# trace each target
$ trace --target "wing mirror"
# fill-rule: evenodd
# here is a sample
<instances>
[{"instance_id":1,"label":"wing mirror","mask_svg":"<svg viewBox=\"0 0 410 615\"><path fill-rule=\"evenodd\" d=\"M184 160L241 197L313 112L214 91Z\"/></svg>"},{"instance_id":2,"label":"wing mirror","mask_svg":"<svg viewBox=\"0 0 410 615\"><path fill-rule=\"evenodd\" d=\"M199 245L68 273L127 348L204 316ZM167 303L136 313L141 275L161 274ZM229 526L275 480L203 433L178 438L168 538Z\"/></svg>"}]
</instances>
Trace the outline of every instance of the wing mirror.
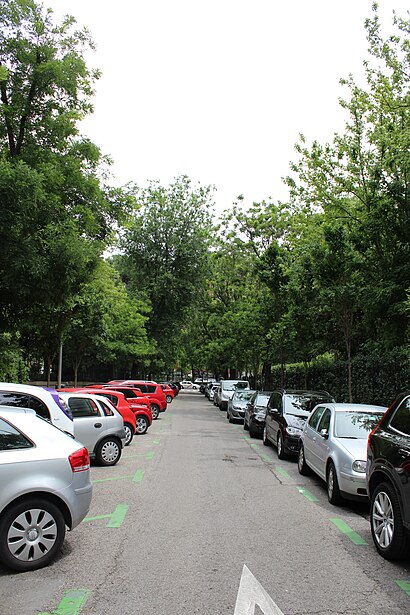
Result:
<instances>
[{"instance_id":1,"label":"wing mirror","mask_svg":"<svg viewBox=\"0 0 410 615\"><path fill-rule=\"evenodd\" d=\"M328 439L329 435L328 430L326 429L322 429L320 432L321 437L325 439Z\"/></svg>"}]
</instances>

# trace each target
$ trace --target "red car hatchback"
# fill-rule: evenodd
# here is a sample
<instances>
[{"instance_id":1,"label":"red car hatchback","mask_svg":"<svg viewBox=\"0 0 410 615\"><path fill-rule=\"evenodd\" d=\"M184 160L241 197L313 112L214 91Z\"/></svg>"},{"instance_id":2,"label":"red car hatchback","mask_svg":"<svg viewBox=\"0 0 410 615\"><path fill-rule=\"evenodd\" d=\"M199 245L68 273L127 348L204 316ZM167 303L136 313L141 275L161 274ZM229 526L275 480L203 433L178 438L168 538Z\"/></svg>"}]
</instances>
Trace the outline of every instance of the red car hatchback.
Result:
<instances>
[{"instance_id":1,"label":"red car hatchback","mask_svg":"<svg viewBox=\"0 0 410 615\"><path fill-rule=\"evenodd\" d=\"M117 390L124 388L130 388L139 389L150 401L152 413L152 417L154 420L158 418L160 412L166 411L167 407L167 402L165 394L160 385L154 382L133 380L126 380L121 383L121 385L116 385L113 387ZM110 386L110 383L106 384Z\"/></svg>"}]
</instances>

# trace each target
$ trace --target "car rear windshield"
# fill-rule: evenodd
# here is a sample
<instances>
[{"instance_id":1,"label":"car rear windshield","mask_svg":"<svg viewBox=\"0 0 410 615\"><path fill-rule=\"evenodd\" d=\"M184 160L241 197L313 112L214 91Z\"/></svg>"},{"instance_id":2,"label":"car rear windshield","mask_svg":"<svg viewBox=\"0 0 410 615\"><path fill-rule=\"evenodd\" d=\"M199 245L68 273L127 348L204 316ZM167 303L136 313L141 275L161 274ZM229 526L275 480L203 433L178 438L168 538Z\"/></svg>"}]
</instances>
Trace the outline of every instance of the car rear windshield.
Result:
<instances>
[{"instance_id":1,"label":"car rear windshield","mask_svg":"<svg viewBox=\"0 0 410 615\"><path fill-rule=\"evenodd\" d=\"M341 438L366 439L371 430L377 425L383 415L383 412L376 413L347 412L336 412L335 423L335 436Z\"/></svg>"},{"instance_id":2,"label":"car rear windshield","mask_svg":"<svg viewBox=\"0 0 410 615\"><path fill-rule=\"evenodd\" d=\"M333 400L332 396L307 394L286 394L285 413L304 417L309 416L315 406L320 403L328 402L332 402Z\"/></svg>"},{"instance_id":3,"label":"car rear windshield","mask_svg":"<svg viewBox=\"0 0 410 615\"><path fill-rule=\"evenodd\" d=\"M254 391L246 390L244 391L239 391L235 393L235 399L248 400L251 398L254 393Z\"/></svg>"},{"instance_id":4,"label":"car rear windshield","mask_svg":"<svg viewBox=\"0 0 410 615\"><path fill-rule=\"evenodd\" d=\"M222 383L222 387L224 390L231 391L247 389L249 388L249 383L246 381L239 381L231 382L227 381Z\"/></svg>"},{"instance_id":5,"label":"car rear windshield","mask_svg":"<svg viewBox=\"0 0 410 615\"><path fill-rule=\"evenodd\" d=\"M268 400L269 402L270 395L258 395L255 401L255 405L258 406L267 406Z\"/></svg>"}]
</instances>

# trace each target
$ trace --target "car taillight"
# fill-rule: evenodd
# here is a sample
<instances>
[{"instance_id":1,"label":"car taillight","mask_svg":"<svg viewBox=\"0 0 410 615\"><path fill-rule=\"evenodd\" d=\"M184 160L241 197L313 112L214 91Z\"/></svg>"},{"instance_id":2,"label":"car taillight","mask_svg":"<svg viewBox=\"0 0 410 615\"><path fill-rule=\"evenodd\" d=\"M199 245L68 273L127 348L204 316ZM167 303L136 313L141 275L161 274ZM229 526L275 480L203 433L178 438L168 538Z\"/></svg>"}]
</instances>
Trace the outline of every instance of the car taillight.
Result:
<instances>
[{"instance_id":1,"label":"car taillight","mask_svg":"<svg viewBox=\"0 0 410 615\"><path fill-rule=\"evenodd\" d=\"M79 472L87 470L90 468L90 460L88 450L85 448L83 448L77 451L76 451L69 456L69 461L73 472Z\"/></svg>"}]
</instances>

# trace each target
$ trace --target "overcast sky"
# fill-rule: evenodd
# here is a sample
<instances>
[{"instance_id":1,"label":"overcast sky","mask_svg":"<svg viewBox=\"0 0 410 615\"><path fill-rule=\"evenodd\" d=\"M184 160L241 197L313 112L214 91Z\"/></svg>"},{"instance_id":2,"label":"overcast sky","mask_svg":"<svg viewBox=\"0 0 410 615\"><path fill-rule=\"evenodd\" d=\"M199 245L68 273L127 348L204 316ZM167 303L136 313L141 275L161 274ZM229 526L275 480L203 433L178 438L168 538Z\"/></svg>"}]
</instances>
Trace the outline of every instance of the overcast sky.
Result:
<instances>
[{"instance_id":1,"label":"overcast sky","mask_svg":"<svg viewBox=\"0 0 410 615\"><path fill-rule=\"evenodd\" d=\"M115 161L113 169L118 186L132 180L143 186L149 178L167 183L181 173L202 184L215 184L217 211L228 208L239 194L244 194L246 204L268 198L286 200L287 190L280 179L288 173L290 160L297 160L294 145L301 131L308 140L330 141L334 133L342 130L346 118L337 101L345 93L338 80L352 72L359 79L363 74L362 63L368 53L363 20L372 14L371 0L205 0L44 0L59 19L63 14L73 14L80 25L88 25L98 49L87 62L100 68L103 74L98 84L94 101L95 112L84 123L81 129ZM379 0L380 15L389 33L393 8L404 16L409 3L403 0Z\"/></svg>"}]
</instances>

